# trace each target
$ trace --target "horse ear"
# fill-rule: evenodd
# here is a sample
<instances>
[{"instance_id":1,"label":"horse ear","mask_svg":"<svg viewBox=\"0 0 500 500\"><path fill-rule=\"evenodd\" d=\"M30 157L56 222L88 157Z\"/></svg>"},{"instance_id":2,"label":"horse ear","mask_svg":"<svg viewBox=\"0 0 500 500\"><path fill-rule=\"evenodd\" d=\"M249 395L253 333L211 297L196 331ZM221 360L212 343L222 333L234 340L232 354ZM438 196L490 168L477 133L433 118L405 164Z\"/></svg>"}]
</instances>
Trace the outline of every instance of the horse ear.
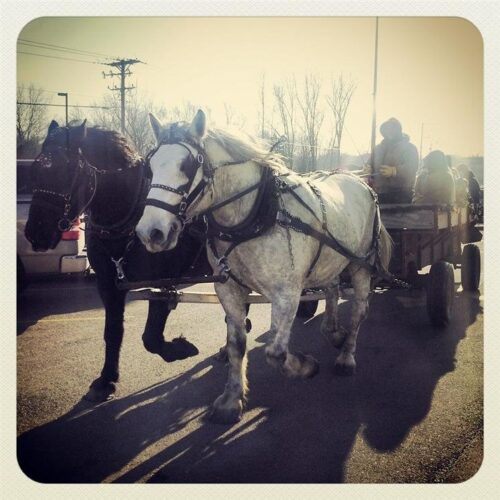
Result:
<instances>
[{"instance_id":1,"label":"horse ear","mask_svg":"<svg viewBox=\"0 0 500 500\"><path fill-rule=\"evenodd\" d=\"M52 120L49 126L48 131L49 135L56 127L57 129L59 126L58 122L54 120Z\"/></svg>"},{"instance_id":2,"label":"horse ear","mask_svg":"<svg viewBox=\"0 0 500 500\"><path fill-rule=\"evenodd\" d=\"M162 125L160 121L151 113L149 113L149 118L151 127L156 140L157 144L159 144L161 136L162 130Z\"/></svg>"},{"instance_id":3,"label":"horse ear","mask_svg":"<svg viewBox=\"0 0 500 500\"><path fill-rule=\"evenodd\" d=\"M80 141L84 140L87 134L87 127L86 123L87 121L85 118L82 123L77 129L77 136Z\"/></svg>"},{"instance_id":4,"label":"horse ear","mask_svg":"<svg viewBox=\"0 0 500 500\"><path fill-rule=\"evenodd\" d=\"M196 114L190 126L189 130L191 135L196 138L201 139L205 136L207 130L206 119L206 115L200 108Z\"/></svg>"}]
</instances>

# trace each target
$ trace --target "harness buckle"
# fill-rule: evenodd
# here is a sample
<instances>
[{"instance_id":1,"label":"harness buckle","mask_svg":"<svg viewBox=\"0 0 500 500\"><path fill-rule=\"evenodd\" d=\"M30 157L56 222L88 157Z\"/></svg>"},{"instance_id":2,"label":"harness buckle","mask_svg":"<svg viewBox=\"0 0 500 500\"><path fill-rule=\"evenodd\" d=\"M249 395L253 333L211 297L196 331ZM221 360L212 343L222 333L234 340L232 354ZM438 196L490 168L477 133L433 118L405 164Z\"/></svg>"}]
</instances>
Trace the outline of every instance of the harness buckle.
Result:
<instances>
[{"instance_id":1,"label":"harness buckle","mask_svg":"<svg viewBox=\"0 0 500 500\"><path fill-rule=\"evenodd\" d=\"M197 156L197 160L200 165L202 165L204 162L204 158L202 154L200 153L198 153Z\"/></svg>"},{"instance_id":2,"label":"harness buckle","mask_svg":"<svg viewBox=\"0 0 500 500\"><path fill-rule=\"evenodd\" d=\"M180 202L179 207L179 215L184 215L184 214L187 209L187 202L184 200Z\"/></svg>"},{"instance_id":3,"label":"harness buckle","mask_svg":"<svg viewBox=\"0 0 500 500\"><path fill-rule=\"evenodd\" d=\"M230 267L228 263L227 258L226 256L221 256L217 261L217 265L220 269L221 274L228 275L230 271Z\"/></svg>"},{"instance_id":4,"label":"harness buckle","mask_svg":"<svg viewBox=\"0 0 500 500\"><path fill-rule=\"evenodd\" d=\"M123 269L123 257L120 258L116 260L111 257L112 262L115 266L117 275L117 279L121 281L125 278L125 275Z\"/></svg>"},{"instance_id":5,"label":"harness buckle","mask_svg":"<svg viewBox=\"0 0 500 500\"><path fill-rule=\"evenodd\" d=\"M61 232L65 232L70 230L72 225L72 221L71 221L66 217L62 217L58 222L57 226L59 231Z\"/></svg>"},{"instance_id":6,"label":"harness buckle","mask_svg":"<svg viewBox=\"0 0 500 500\"><path fill-rule=\"evenodd\" d=\"M292 223L292 219L291 218L287 213L280 210L278 210L276 218L276 220L279 224L284 225L289 225Z\"/></svg>"}]
</instances>

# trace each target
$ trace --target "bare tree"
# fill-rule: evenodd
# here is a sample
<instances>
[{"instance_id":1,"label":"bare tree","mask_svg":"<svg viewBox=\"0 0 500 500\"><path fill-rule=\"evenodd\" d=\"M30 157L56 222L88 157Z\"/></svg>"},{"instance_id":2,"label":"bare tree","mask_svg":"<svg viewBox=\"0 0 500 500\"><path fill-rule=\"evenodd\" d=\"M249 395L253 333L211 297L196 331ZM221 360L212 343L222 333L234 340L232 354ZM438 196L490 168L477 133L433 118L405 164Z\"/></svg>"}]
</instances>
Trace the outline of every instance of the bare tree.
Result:
<instances>
[{"instance_id":1,"label":"bare tree","mask_svg":"<svg viewBox=\"0 0 500 500\"><path fill-rule=\"evenodd\" d=\"M273 89L273 93L275 101L275 107L277 111L279 119L278 129L271 125L275 137L282 137L281 149L288 162L288 166L293 169L295 153L296 131L295 127L296 115L296 107L297 95L295 78L291 78L280 84L274 85Z\"/></svg>"},{"instance_id":2,"label":"bare tree","mask_svg":"<svg viewBox=\"0 0 500 500\"><path fill-rule=\"evenodd\" d=\"M31 84L29 87L17 87L16 123L17 143L17 153L19 157L32 157L38 152L39 144L45 134L45 128L47 125L47 107L43 105L48 99L45 95L45 91Z\"/></svg>"},{"instance_id":3,"label":"bare tree","mask_svg":"<svg viewBox=\"0 0 500 500\"><path fill-rule=\"evenodd\" d=\"M152 100L144 96L142 96L137 92L133 92L127 96L126 107L126 127L125 134L133 143L140 154L144 157L155 145L155 140L150 127L148 115L151 111L161 120L165 123L181 121L191 121L195 115L198 108L199 107L188 101L184 101L181 105L168 108L165 106L156 106ZM118 96L115 93L104 97L100 104L101 109L97 108L93 110L92 117L92 122L102 127L112 130L120 130L120 104ZM209 108L204 108L209 120L212 112Z\"/></svg>"},{"instance_id":4,"label":"bare tree","mask_svg":"<svg viewBox=\"0 0 500 500\"><path fill-rule=\"evenodd\" d=\"M317 166L319 143L319 135L324 118L324 114L319 105L321 86L319 78L313 75L306 75L304 79L304 85L302 95L297 94L297 100L302 113L303 123L303 138L307 147L308 163L307 170L315 170Z\"/></svg>"},{"instance_id":5,"label":"bare tree","mask_svg":"<svg viewBox=\"0 0 500 500\"><path fill-rule=\"evenodd\" d=\"M335 80L332 80L331 90L331 94L325 98L332 113L333 123L333 136L331 146L336 149L338 154L337 159L338 163L340 159L340 150L345 120L348 108L353 94L356 88L356 84L350 79L345 79L341 73Z\"/></svg>"},{"instance_id":6,"label":"bare tree","mask_svg":"<svg viewBox=\"0 0 500 500\"><path fill-rule=\"evenodd\" d=\"M226 125L242 129L244 128L246 122L246 118L242 114L238 112L228 103L224 102L224 106L225 116Z\"/></svg>"}]
</instances>

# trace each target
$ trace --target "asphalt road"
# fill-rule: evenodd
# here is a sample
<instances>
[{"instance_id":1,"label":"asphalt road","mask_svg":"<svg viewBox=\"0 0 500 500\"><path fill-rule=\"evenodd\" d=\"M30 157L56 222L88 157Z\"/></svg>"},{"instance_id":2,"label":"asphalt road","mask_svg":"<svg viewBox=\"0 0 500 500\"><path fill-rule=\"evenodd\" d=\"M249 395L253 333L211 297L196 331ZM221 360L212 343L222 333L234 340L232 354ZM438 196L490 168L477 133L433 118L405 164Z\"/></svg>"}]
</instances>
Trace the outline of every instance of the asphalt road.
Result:
<instances>
[{"instance_id":1,"label":"asphalt road","mask_svg":"<svg viewBox=\"0 0 500 500\"><path fill-rule=\"evenodd\" d=\"M358 342L356 376L346 378L334 376L332 369L336 353L319 334L323 304L311 321L294 323L291 347L314 355L320 362L321 372L312 380L288 380L265 363L264 350L271 306L253 305L250 314L254 328L248 337L249 360L248 373L250 392L243 419L233 427L213 424L205 418L210 404L223 391L227 367L213 358L225 341L224 315L219 305L180 304L167 323L168 339L183 334L201 350L198 356L170 364L144 350L141 339L147 305L139 300L127 305L119 390L116 399L96 406L80 399L102 367L104 313L91 280L55 280L33 284L18 303L18 451L25 473L42 482L80 483L85 482L215 483L268 482L303 483L313 482L382 483L461 482L477 472L482 459L483 399L483 295L461 292L458 270L454 320L445 330L430 327L423 293L392 290L372 296L369 318L362 326ZM339 306L343 325L348 323L349 301Z\"/></svg>"}]
</instances>

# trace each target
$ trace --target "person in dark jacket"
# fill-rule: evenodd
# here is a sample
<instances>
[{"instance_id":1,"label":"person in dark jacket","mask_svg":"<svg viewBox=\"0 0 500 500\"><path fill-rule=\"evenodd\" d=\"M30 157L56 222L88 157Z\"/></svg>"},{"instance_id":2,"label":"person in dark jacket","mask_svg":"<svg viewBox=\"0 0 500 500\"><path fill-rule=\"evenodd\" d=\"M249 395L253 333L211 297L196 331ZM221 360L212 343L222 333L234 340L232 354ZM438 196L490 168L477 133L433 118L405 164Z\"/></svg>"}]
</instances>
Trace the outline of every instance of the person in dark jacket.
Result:
<instances>
[{"instance_id":1,"label":"person in dark jacket","mask_svg":"<svg viewBox=\"0 0 500 500\"><path fill-rule=\"evenodd\" d=\"M417 148L409 140L409 136L403 133L401 123L395 118L391 118L380 125L380 132L384 139L375 148L372 168L373 186L378 195L380 203L411 203L414 183L419 161Z\"/></svg>"},{"instance_id":2,"label":"person in dark jacket","mask_svg":"<svg viewBox=\"0 0 500 500\"><path fill-rule=\"evenodd\" d=\"M413 203L422 204L439 204L454 205L456 196L455 189L455 180L445 155L441 150L433 150L423 159L423 168L416 180L415 187L415 193L413 199Z\"/></svg>"},{"instance_id":3,"label":"person in dark jacket","mask_svg":"<svg viewBox=\"0 0 500 500\"><path fill-rule=\"evenodd\" d=\"M474 174L468 167L466 164L459 164L456 168L462 178L466 179L468 183L468 188L469 194L474 204L479 204L481 200L481 189L479 183L476 178Z\"/></svg>"}]
</instances>

